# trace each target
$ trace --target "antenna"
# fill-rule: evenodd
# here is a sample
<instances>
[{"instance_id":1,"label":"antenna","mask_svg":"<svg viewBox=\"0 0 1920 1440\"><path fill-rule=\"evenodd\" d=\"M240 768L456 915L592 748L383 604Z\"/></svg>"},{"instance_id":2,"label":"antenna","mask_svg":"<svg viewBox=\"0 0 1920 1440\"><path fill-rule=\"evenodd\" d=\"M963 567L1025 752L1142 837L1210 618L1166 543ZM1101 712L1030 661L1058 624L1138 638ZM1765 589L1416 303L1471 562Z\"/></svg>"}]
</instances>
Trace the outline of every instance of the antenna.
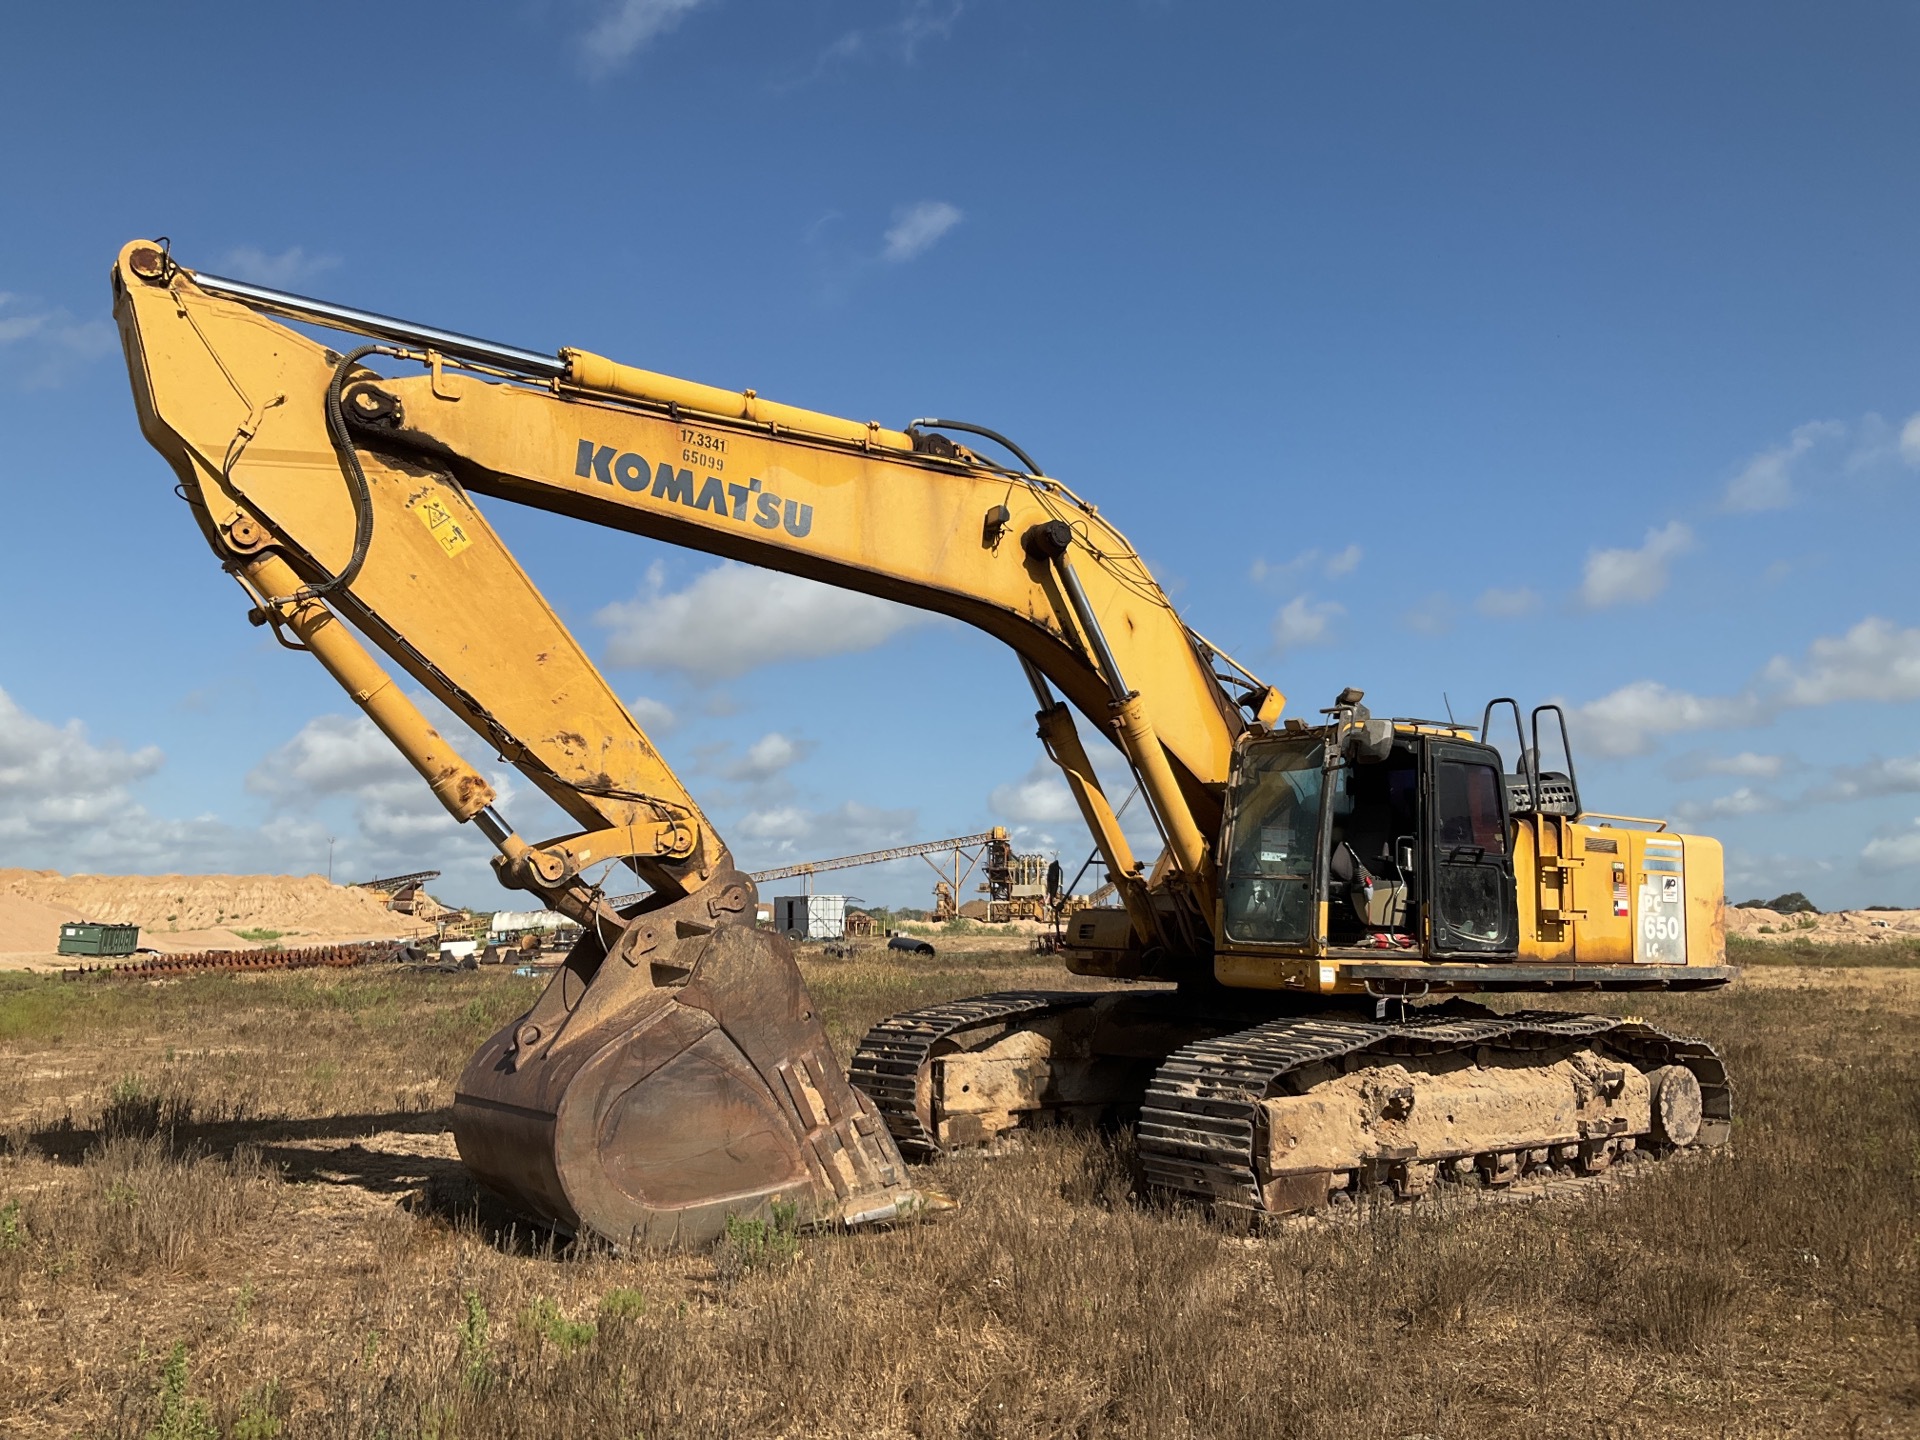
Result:
<instances>
[{"instance_id":1,"label":"antenna","mask_svg":"<svg viewBox=\"0 0 1920 1440\"><path fill-rule=\"evenodd\" d=\"M1447 692L1443 691L1443 701L1447 710L1450 725L1458 725L1453 714Z\"/></svg>"}]
</instances>

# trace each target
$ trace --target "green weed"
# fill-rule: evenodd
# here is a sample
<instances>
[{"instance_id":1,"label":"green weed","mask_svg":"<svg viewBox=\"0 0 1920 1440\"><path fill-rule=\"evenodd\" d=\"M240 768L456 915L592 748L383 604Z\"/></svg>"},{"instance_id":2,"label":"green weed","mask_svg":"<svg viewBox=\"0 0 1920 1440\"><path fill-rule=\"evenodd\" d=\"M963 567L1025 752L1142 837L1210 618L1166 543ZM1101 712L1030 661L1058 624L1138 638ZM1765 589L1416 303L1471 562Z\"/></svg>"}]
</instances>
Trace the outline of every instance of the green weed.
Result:
<instances>
[{"instance_id":1,"label":"green weed","mask_svg":"<svg viewBox=\"0 0 1920 1440\"><path fill-rule=\"evenodd\" d=\"M463 1377L467 1385L476 1391L484 1391L492 1380L490 1323L487 1310L476 1292L469 1290L463 1294L464 1314L459 1330L459 1357Z\"/></svg>"},{"instance_id":2,"label":"green weed","mask_svg":"<svg viewBox=\"0 0 1920 1440\"><path fill-rule=\"evenodd\" d=\"M163 1367L158 1396L158 1413L155 1423L147 1432L146 1440L218 1440L218 1432L206 1402L189 1397L187 1354L184 1343L176 1343Z\"/></svg>"},{"instance_id":3,"label":"green weed","mask_svg":"<svg viewBox=\"0 0 1920 1440\"><path fill-rule=\"evenodd\" d=\"M243 1397L240 1408L229 1431L230 1440L274 1440L283 1433L284 1423L277 1413L280 1407L278 1385L270 1381L256 1390L251 1390Z\"/></svg>"},{"instance_id":4,"label":"green weed","mask_svg":"<svg viewBox=\"0 0 1920 1440\"><path fill-rule=\"evenodd\" d=\"M233 1331L237 1333L243 1331L248 1323L252 1306L257 1296L257 1290L254 1284L249 1282L244 1284L234 1303L231 1320Z\"/></svg>"},{"instance_id":5,"label":"green weed","mask_svg":"<svg viewBox=\"0 0 1920 1440\"><path fill-rule=\"evenodd\" d=\"M5 1206L0 1206L0 1251L15 1251L25 1248L29 1238L29 1233L19 1198L9 1199Z\"/></svg>"},{"instance_id":6,"label":"green weed","mask_svg":"<svg viewBox=\"0 0 1920 1440\"><path fill-rule=\"evenodd\" d=\"M551 1298L539 1297L521 1314L521 1324L564 1352L576 1349L592 1341L597 1333L597 1326L591 1321L568 1321Z\"/></svg>"},{"instance_id":7,"label":"green weed","mask_svg":"<svg viewBox=\"0 0 1920 1440\"><path fill-rule=\"evenodd\" d=\"M790 1263L798 1252L798 1205L775 1197L769 1204L769 1218L730 1215L726 1218L722 1270L732 1273Z\"/></svg>"},{"instance_id":8,"label":"green weed","mask_svg":"<svg viewBox=\"0 0 1920 1440\"><path fill-rule=\"evenodd\" d=\"M608 1291L601 1299L600 1308L602 1315L610 1319L628 1319L637 1318L645 1313L648 1304L644 1295L636 1289L617 1287Z\"/></svg>"}]
</instances>

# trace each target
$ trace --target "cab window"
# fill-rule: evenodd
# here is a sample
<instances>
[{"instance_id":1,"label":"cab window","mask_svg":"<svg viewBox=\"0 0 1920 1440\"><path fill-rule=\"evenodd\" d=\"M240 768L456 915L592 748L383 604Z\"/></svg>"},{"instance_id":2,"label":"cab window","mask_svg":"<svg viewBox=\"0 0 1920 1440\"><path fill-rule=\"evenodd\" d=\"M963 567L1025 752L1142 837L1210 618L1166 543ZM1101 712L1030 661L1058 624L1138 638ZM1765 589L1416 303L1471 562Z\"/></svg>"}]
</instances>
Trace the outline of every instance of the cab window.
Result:
<instances>
[{"instance_id":1,"label":"cab window","mask_svg":"<svg viewBox=\"0 0 1920 1440\"><path fill-rule=\"evenodd\" d=\"M1227 870L1226 899L1228 935L1234 940L1273 943L1309 943L1314 937L1313 873L1320 830L1324 747L1316 740L1275 742L1253 746L1242 753L1231 799L1233 820Z\"/></svg>"},{"instance_id":2,"label":"cab window","mask_svg":"<svg viewBox=\"0 0 1920 1440\"><path fill-rule=\"evenodd\" d=\"M1507 843L1500 801L1501 777L1493 765L1440 761L1435 778L1436 823L1438 840L1442 847L1472 847L1492 855L1504 855Z\"/></svg>"}]
</instances>

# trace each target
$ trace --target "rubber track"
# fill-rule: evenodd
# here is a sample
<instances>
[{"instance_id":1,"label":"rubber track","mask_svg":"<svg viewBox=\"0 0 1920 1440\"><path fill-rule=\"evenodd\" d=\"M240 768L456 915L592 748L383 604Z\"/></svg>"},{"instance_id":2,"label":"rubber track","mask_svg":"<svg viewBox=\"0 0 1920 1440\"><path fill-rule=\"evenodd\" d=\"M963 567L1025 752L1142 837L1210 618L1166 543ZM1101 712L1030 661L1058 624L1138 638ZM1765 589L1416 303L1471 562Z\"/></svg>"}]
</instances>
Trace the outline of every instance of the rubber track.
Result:
<instances>
[{"instance_id":1,"label":"rubber track","mask_svg":"<svg viewBox=\"0 0 1920 1440\"><path fill-rule=\"evenodd\" d=\"M1327 1018L1288 1018L1183 1047L1163 1062L1149 1085L1136 1134L1145 1179L1151 1186L1205 1202L1254 1209L1262 1207L1256 1168L1256 1121L1259 1105L1293 1070L1358 1054L1381 1058L1429 1058L1447 1052L1486 1046L1512 1051L1536 1050L1604 1036L1609 1047L1644 1065L1686 1064L1702 1082L1704 1118L1698 1144L1723 1144L1731 1124L1731 1090L1719 1055L1702 1041L1678 1037L1640 1022L1554 1011L1528 1011L1488 1018L1415 1017L1396 1023Z\"/></svg>"},{"instance_id":2,"label":"rubber track","mask_svg":"<svg viewBox=\"0 0 1920 1440\"><path fill-rule=\"evenodd\" d=\"M910 1159L928 1160L941 1153L938 1141L921 1122L916 1101L919 1076L939 1043L964 1031L1016 1018L1030 1021L1094 1003L1105 992L1008 991L963 999L896 1014L876 1024L861 1041L850 1066L850 1081L872 1100L903 1153Z\"/></svg>"}]
</instances>

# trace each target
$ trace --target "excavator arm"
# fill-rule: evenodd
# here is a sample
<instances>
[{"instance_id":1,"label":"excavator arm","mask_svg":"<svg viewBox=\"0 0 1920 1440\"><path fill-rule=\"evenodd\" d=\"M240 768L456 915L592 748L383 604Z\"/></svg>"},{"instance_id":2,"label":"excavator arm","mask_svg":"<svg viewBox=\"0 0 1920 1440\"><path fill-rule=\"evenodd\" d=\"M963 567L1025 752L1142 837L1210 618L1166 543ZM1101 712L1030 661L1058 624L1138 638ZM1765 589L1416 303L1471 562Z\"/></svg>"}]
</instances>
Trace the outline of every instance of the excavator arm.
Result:
<instances>
[{"instance_id":1,"label":"excavator arm","mask_svg":"<svg viewBox=\"0 0 1920 1440\"><path fill-rule=\"evenodd\" d=\"M577 350L548 357L188 272L151 241L125 246L114 272L116 310L143 432L171 464L206 541L250 596L250 619L318 659L421 774L456 820L473 823L496 845L499 878L581 921L587 934L538 1003L476 1055L458 1084L455 1132L471 1168L537 1214L619 1240L698 1240L727 1216L799 1195L814 1219L874 1219L916 1203L891 1139L835 1062L784 941L752 928L754 891L711 824L478 510L473 495L498 497L956 616L1002 639L1019 653L1039 702L1040 732L1080 804L1124 900L1136 944L1205 956L1213 914L1212 843L1242 706L1270 722L1282 701L1189 632L1126 539L1055 479L994 464L933 430L890 431L623 367ZM427 719L400 676L430 695L569 816L577 831L539 840L516 832L486 777ZM1069 704L1108 731L1134 768L1167 848L1152 878L1135 859L1073 725ZM607 865L624 863L651 888L638 905L608 901ZM290 319L356 332L373 341L341 353L283 323Z\"/></svg>"}]
</instances>

